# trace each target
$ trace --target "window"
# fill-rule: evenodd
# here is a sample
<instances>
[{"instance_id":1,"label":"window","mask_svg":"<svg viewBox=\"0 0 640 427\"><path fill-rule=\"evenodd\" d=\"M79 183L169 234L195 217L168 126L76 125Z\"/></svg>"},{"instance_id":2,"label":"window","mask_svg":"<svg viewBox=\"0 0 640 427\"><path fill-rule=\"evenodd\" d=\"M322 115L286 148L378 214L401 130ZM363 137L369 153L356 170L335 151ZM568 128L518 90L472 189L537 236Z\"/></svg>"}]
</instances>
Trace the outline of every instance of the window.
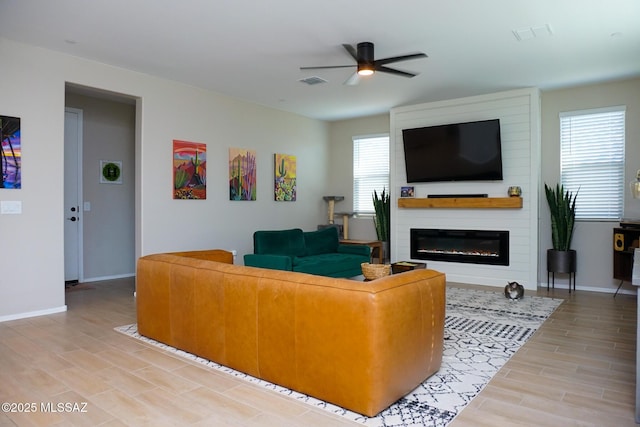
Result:
<instances>
[{"instance_id":1,"label":"window","mask_svg":"<svg viewBox=\"0 0 640 427\"><path fill-rule=\"evenodd\" d=\"M374 189L380 194L385 189L389 192L389 135L377 135L373 136L353 137L353 171L354 175L353 202L353 211L358 214L373 214L374 210L372 198Z\"/></svg>"},{"instance_id":2,"label":"window","mask_svg":"<svg viewBox=\"0 0 640 427\"><path fill-rule=\"evenodd\" d=\"M561 184L568 190L574 193L578 192L576 207L576 220L612 220L622 218L624 189L625 107L613 107L611 108L562 113L560 115L561 164Z\"/></svg>"}]
</instances>

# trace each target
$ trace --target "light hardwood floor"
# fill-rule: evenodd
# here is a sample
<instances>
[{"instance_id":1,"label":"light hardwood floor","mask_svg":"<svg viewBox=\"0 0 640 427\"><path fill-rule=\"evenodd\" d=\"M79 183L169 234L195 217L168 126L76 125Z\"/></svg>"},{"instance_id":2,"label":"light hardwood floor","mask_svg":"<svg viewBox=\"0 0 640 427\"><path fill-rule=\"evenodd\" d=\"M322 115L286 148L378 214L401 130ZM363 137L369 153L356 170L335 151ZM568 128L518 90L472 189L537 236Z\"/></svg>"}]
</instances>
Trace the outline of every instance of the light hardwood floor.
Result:
<instances>
[{"instance_id":1,"label":"light hardwood floor","mask_svg":"<svg viewBox=\"0 0 640 427\"><path fill-rule=\"evenodd\" d=\"M158 426L181 425L204 426L353 426L358 425L288 398L175 357L114 331L114 327L136 322L132 278L91 284L92 289L66 292L67 313L0 323L0 402L36 405L36 413L0 413L0 426L104 426L141 425ZM566 289L548 293L545 288L537 294L567 299L534 336L499 372L488 385L449 426L634 426L636 296L576 292L569 297ZM69 402L69 409L87 412L42 412L42 405L52 405Z\"/></svg>"}]
</instances>

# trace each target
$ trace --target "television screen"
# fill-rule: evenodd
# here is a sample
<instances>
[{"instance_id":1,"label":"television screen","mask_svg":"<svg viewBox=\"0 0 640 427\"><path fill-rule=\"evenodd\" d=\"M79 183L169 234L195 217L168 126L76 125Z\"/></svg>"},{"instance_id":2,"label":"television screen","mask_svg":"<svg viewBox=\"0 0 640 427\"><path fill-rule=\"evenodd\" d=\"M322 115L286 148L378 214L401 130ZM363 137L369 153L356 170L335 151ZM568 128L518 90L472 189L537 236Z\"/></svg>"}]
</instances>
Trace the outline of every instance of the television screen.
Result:
<instances>
[{"instance_id":1,"label":"television screen","mask_svg":"<svg viewBox=\"0 0 640 427\"><path fill-rule=\"evenodd\" d=\"M499 119L425 127L402 130L403 138L407 183L422 182L455 181L503 180L502 165L500 125Z\"/></svg>"}]
</instances>

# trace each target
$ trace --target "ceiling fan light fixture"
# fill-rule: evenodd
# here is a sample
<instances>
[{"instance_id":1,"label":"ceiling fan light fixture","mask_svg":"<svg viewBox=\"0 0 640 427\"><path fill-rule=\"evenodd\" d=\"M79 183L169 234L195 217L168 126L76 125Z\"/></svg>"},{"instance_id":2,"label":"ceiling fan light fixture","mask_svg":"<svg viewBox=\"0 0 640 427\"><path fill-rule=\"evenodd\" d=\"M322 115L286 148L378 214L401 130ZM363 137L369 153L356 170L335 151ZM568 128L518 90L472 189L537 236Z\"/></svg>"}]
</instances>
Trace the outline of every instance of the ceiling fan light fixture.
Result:
<instances>
[{"instance_id":1,"label":"ceiling fan light fixture","mask_svg":"<svg viewBox=\"0 0 640 427\"><path fill-rule=\"evenodd\" d=\"M358 75L363 76L368 76L373 75L375 70L374 61L374 48L373 43L369 42L362 42L357 45L356 60L357 58L357 71Z\"/></svg>"},{"instance_id":2,"label":"ceiling fan light fixture","mask_svg":"<svg viewBox=\"0 0 640 427\"><path fill-rule=\"evenodd\" d=\"M358 72L357 70L358 75L363 76L369 76L374 74L374 70L372 66L366 65L362 65L364 66L358 66Z\"/></svg>"}]
</instances>

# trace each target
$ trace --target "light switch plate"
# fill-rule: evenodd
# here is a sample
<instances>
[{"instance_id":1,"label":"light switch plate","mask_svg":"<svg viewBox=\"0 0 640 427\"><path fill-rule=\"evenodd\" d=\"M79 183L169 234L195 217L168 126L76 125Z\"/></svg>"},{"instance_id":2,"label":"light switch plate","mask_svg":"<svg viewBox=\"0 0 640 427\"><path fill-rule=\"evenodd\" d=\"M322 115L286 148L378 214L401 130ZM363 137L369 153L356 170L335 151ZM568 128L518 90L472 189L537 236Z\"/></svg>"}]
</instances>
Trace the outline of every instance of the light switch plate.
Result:
<instances>
[{"instance_id":1,"label":"light switch plate","mask_svg":"<svg viewBox=\"0 0 640 427\"><path fill-rule=\"evenodd\" d=\"M0 214L21 214L22 212L22 202L20 201L0 201Z\"/></svg>"}]
</instances>

